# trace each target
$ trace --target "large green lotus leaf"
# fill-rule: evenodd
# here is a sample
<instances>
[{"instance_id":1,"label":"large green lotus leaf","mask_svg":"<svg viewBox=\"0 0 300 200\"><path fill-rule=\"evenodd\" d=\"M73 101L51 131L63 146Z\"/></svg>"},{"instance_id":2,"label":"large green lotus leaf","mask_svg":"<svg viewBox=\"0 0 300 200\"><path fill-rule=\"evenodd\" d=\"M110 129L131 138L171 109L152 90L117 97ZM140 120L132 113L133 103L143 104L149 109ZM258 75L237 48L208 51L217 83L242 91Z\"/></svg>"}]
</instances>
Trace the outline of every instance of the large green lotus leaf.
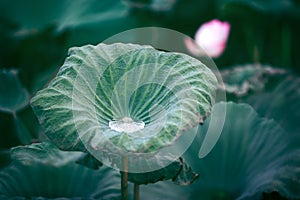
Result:
<instances>
[{"instance_id":1,"label":"large green lotus leaf","mask_svg":"<svg viewBox=\"0 0 300 200\"><path fill-rule=\"evenodd\" d=\"M83 153L77 152L63 152L53 145L48 143L42 143L21 147L17 147L11 150L12 163L8 166L0 171L0 198L3 199L85 199L120 199L119 184L119 174L110 168L104 167L98 170L92 170L75 163L75 160Z\"/></svg>"},{"instance_id":2,"label":"large green lotus leaf","mask_svg":"<svg viewBox=\"0 0 300 200\"><path fill-rule=\"evenodd\" d=\"M201 128L194 143L184 156L191 166L200 176L194 183L187 187L181 187L175 186L169 182L161 182L155 185L143 186L140 191L142 199L152 199L164 197L162 199L174 199L176 196L185 199L262 199L263 193L279 192L281 196L293 199L299 199L300 195L299 191L300 185L299 150L292 145L294 138L290 138L283 129L272 120L260 118L254 110L250 106L245 104L225 103L217 103L213 108L211 117L222 107L226 106L226 121L220 139L212 151L205 157L201 159L194 158L198 153L201 144L211 119L206 120L204 124Z\"/></svg>"},{"instance_id":3,"label":"large green lotus leaf","mask_svg":"<svg viewBox=\"0 0 300 200\"><path fill-rule=\"evenodd\" d=\"M175 142L184 130L190 129L203 121L209 113L214 102L215 91L217 82L213 73L199 61L182 53L168 53L156 50L149 46L117 43L112 45L100 44L96 46L89 45L70 49L68 57L56 76L47 88L38 92L31 101L34 110L50 139L63 150L97 150L110 153L119 151L145 153L156 151Z\"/></svg>"},{"instance_id":4,"label":"large green lotus leaf","mask_svg":"<svg viewBox=\"0 0 300 200\"><path fill-rule=\"evenodd\" d=\"M11 70L2 70L4 69L0 70L0 83L1 81L0 88L0 111L12 113L14 113L28 105L29 101L29 95L27 91L22 85L18 77L18 71L13 69Z\"/></svg>"}]
</instances>

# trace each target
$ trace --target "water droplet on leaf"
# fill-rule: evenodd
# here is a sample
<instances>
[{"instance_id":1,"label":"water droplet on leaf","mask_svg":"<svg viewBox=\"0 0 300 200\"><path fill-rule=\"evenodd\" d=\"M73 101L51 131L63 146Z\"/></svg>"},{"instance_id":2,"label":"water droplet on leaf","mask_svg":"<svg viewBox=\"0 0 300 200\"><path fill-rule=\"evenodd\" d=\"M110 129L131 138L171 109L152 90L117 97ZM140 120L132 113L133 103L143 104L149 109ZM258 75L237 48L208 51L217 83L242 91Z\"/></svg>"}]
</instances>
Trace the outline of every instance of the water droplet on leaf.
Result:
<instances>
[{"instance_id":1,"label":"water droplet on leaf","mask_svg":"<svg viewBox=\"0 0 300 200\"><path fill-rule=\"evenodd\" d=\"M118 132L122 132L131 133L140 130L144 128L145 124L143 121L136 122L134 121L129 117L125 117L119 120L114 120L109 122L109 127L113 130L114 130Z\"/></svg>"}]
</instances>

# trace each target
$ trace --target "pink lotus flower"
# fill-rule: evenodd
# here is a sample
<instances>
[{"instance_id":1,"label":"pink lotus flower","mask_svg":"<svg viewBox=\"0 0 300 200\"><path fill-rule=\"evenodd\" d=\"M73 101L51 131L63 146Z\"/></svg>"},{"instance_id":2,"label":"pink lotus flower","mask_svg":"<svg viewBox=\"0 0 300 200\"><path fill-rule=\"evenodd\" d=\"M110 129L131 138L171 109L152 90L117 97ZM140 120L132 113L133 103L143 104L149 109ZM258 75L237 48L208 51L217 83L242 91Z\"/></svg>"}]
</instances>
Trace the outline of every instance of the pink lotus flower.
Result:
<instances>
[{"instance_id":1,"label":"pink lotus flower","mask_svg":"<svg viewBox=\"0 0 300 200\"><path fill-rule=\"evenodd\" d=\"M197 31L195 35L195 42L194 42L190 39L186 38L185 43L189 51L193 54L198 55L202 55L203 53L199 47L199 46L204 49L208 56L215 57L219 57L223 52L226 46L226 45L230 30L230 24L227 22L222 22L218 20L215 19L202 25Z\"/></svg>"}]
</instances>

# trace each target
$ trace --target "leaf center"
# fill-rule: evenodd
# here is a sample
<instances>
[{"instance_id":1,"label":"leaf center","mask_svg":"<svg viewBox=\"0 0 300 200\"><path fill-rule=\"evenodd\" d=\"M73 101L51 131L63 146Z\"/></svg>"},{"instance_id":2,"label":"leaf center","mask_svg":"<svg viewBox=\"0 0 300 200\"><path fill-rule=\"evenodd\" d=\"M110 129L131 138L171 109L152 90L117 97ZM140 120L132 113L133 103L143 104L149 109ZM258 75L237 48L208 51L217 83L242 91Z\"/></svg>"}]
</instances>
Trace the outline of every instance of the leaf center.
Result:
<instances>
[{"instance_id":1,"label":"leaf center","mask_svg":"<svg viewBox=\"0 0 300 200\"><path fill-rule=\"evenodd\" d=\"M136 122L132 120L133 119L129 117L125 117L119 120L114 120L109 122L109 126L111 129L116 131L119 132L133 133L134 132L140 130L144 128L145 124L143 121Z\"/></svg>"}]
</instances>

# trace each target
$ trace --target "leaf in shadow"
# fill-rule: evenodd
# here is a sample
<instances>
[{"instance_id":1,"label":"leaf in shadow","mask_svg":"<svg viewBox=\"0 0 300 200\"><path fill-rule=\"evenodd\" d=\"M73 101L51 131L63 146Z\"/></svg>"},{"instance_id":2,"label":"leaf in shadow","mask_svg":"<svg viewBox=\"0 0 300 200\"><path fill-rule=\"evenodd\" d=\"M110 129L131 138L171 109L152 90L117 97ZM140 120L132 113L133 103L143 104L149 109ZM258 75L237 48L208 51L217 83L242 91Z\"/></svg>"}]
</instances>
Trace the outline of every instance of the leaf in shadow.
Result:
<instances>
[{"instance_id":1,"label":"leaf in shadow","mask_svg":"<svg viewBox=\"0 0 300 200\"><path fill-rule=\"evenodd\" d=\"M49 142L43 142L41 143L35 143L30 145L22 146L15 147L11 149L11 156L12 160L17 161L23 164L24 165L30 165L33 163L37 163L46 164L44 165L50 164L54 166L58 166L63 165L70 162L75 162L75 160L80 158L83 154L80 152L72 152L62 151L58 149L55 145Z\"/></svg>"},{"instance_id":2,"label":"leaf in shadow","mask_svg":"<svg viewBox=\"0 0 300 200\"><path fill-rule=\"evenodd\" d=\"M294 154L297 149L293 144L294 138L289 135L275 122L271 120L260 118L251 106L245 104L225 103L220 103L215 105L213 112L219 107L226 106L226 119L220 139L215 147L207 157L189 162L195 171L199 170L203 174L197 183L199 184L191 185L199 190L193 190L191 197L196 196L201 194L204 198L214 198L218 196L223 196L224 198L249 199L260 199L263 192L273 190L278 191L283 195L289 194L299 196L300 194L285 184L293 179L282 180L278 177L286 174L279 169L286 167L286 158ZM200 134L195 143L187 153L185 158L189 161L192 160L193 151L195 151L200 143L209 123L213 119L209 119L200 130ZM299 177L295 164L295 169L291 173ZM300 182L294 181L295 186L300 186ZM278 188L278 183L282 183Z\"/></svg>"},{"instance_id":3,"label":"leaf in shadow","mask_svg":"<svg viewBox=\"0 0 300 200\"><path fill-rule=\"evenodd\" d=\"M18 115L16 115L18 114L14 115L14 125L16 129L16 132L21 143L24 144L30 144L33 138L33 137L26 126L24 124Z\"/></svg>"},{"instance_id":4,"label":"leaf in shadow","mask_svg":"<svg viewBox=\"0 0 300 200\"><path fill-rule=\"evenodd\" d=\"M293 142L294 138L289 136L281 127L272 120L260 118L254 110L250 106L245 104L225 103L217 103L214 107L212 113L216 110L221 110L216 108L226 106L226 119L221 136L215 147L206 157L199 159L195 157L197 155L211 119L210 118L201 126L196 139L189 150L183 156L194 170L201 175L194 183L186 187L177 187L167 182L161 182L157 184L146 186L141 189L141 195L142 199L153 199L162 197L165 199L174 199L176 196L184 199L261 199L264 193L275 191L279 192L283 197L295 199L300 198L300 194L298 188L300 188L300 181L299 164L300 160L299 147L294 147Z\"/></svg>"},{"instance_id":5,"label":"leaf in shadow","mask_svg":"<svg viewBox=\"0 0 300 200\"><path fill-rule=\"evenodd\" d=\"M11 155L13 162L8 166L0 171L0 197L3 199L85 199L116 199L120 198L119 189L119 174L110 168L104 167L98 170L92 170L75 163L76 159L83 154L79 152L62 152L53 145L49 143L40 143L22 147L17 147L11 150Z\"/></svg>"},{"instance_id":6,"label":"leaf in shadow","mask_svg":"<svg viewBox=\"0 0 300 200\"><path fill-rule=\"evenodd\" d=\"M178 185L182 185L186 186L191 184L198 179L199 175L193 171L191 167L182 159L184 158L180 158L181 164L181 168L179 172L176 176L172 178L173 182Z\"/></svg>"},{"instance_id":7,"label":"leaf in shadow","mask_svg":"<svg viewBox=\"0 0 300 200\"><path fill-rule=\"evenodd\" d=\"M282 1L271 0L267 1L253 0L254 1L238 0L221 0L223 1L219 1L219 7L222 8L223 14L225 14L231 17L233 17L239 15L244 15L248 16L248 12L252 12L253 14L257 13L258 14L264 14L264 16L269 16L270 12L273 15L286 17L286 16L299 18L299 6L295 5L295 1L290 0ZM251 15L249 16L255 17L256 21L260 21L259 20L256 15Z\"/></svg>"},{"instance_id":8,"label":"leaf in shadow","mask_svg":"<svg viewBox=\"0 0 300 200\"><path fill-rule=\"evenodd\" d=\"M22 109L29 104L29 95L27 91L22 85L18 77L18 71L13 69L9 70L5 70L4 69L0 70L0 83L1 81L0 88L0 111L14 114L18 111Z\"/></svg>"},{"instance_id":9,"label":"leaf in shadow","mask_svg":"<svg viewBox=\"0 0 300 200\"><path fill-rule=\"evenodd\" d=\"M290 73L289 73L276 83L273 88L264 91L259 93L247 96L243 101L248 103L254 107L260 115L269 118L276 120L281 126L291 134L296 134L299 138L300 128L299 121L300 117L300 113L296 111L300 110L300 78Z\"/></svg>"},{"instance_id":10,"label":"leaf in shadow","mask_svg":"<svg viewBox=\"0 0 300 200\"><path fill-rule=\"evenodd\" d=\"M227 97L231 100L250 104L258 112L260 116L276 120L289 134L298 134L300 131L298 120L300 116L299 112L294 112L300 109L300 78L295 74L293 72L278 68L258 64L256 65L246 65L233 67L232 69L222 70L221 74L226 87Z\"/></svg>"},{"instance_id":11,"label":"leaf in shadow","mask_svg":"<svg viewBox=\"0 0 300 200\"><path fill-rule=\"evenodd\" d=\"M25 110L29 103L29 94L22 84L19 78L18 74L18 70L14 69L7 70L5 69L0 69L0 83L1 81L0 89L0 112L4 112L0 116L1 120L1 124L6 127L6 131L1 132L1 140L7 141L7 138L12 137L17 137L17 144L19 141L23 144L29 144L33 137L28 129L24 124L22 119L19 117L19 113ZM9 123L3 122L7 120ZM6 134L10 134L10 136L6 136Z\"/></svg>"},{"instance_id":12,"label":"leaf in shadow","mask_svg":"<svg viewBox=\"0 0 300 200\"><path fill-rule=\"evenodd\" d=\"M181 168L181 163L177 161L178 162L174 162L167 166L163 168L156 171L149 172L143 173L128 173L128 180L133 183L140 184L145 184L154 183L165 180L171 179L177 175Z\"/></svg>"},{"instance_id":13,"label":"leaf in shadow","mask_svg":"<svg viewBox=\"0 0 300 200\"><path fill-rule=\"evenodd\" d=\"M104 164L102 163L91 155L92 154L86 153L85 153L80 157L79 158L76 162L76 163L89 168L92 169L98 169Z\"/></svg>"},{"instance_id":14,"label":"leaf in shadow","mask_svg":"<svg viewBox=\"0 0 300 200\"><path fill-rule=\"evenodd\" d=\"M9 38L4 41L4 45L11 47L5 51L6 55L5 56L1 54L1 64L8 67L12 66L18 68L20 71L20 78L28 91L31 94L35 93L38 90L43 88L48 81L54 76L58 66L63 62L64 55L67 53L66 42L69 32L65 31L58 33L55 31L56 25L51 24L46 27L42 29L37 29L25 31L19 30L20 29L13 30L8 34Z\"/></svg>"},{"instance_id":15,"label":"leaf in shadow","mask_svg":"<svg viewBox=\"0 0 300 200\"><path fill-rule=\"evenodd\" d=\"M10 152L6 150L0 150L0 169L8 165L11 161Z\"/></svg>"},{"instance_id":16,"label":"leaf in shadow","mask_svg":"<svg viewBox=\"0 0 300 200\"><path fill-rule=\"evenodd\" d=\"M176 0L159 0L161 1L153 0L148 1L142 0L123 0L131 9L135 9L148 10L158 12L166 12L172 10L176 2Z\"/></svg>"},{"instance_id":17,"label":"leaf in shadow","mask_svg":"<svg viewBox=\"0 0 300 200\"><path fill-rule=\"evenodd\" d=\"M9 1L5 0L0 2L0 7L5 9L1 10L0 18L9 19L20 26L21 30L42 29L54 23L58 25L56 32L57 31L74 27L92 24L103 21L107 21L126 16L126 6L122 2L114 0L110 1L102 1L92 0L89 2L73 2L71 5L69 0L54 0L50 3L42 3L38 1L22 2L18 2L17 0ZM28 6L27 2L29 3L35 6Z\"/></svg>"},{"instance_id":18,"label":"leaf in shadow","mask_svg":"<svg viewBox=\"0 0 300 200\"><path fill-rule=\"evenodd\" d=\"M187 164L181 157L180 159L161 169L155 171L143 173L128 173L128 180L133 183L138 184L145 184L154 183L167 180L172 179L175 184L180 185L188 185L195 181L198 177L198 173L197 175Z\"/></svg>"}]
</instances>

